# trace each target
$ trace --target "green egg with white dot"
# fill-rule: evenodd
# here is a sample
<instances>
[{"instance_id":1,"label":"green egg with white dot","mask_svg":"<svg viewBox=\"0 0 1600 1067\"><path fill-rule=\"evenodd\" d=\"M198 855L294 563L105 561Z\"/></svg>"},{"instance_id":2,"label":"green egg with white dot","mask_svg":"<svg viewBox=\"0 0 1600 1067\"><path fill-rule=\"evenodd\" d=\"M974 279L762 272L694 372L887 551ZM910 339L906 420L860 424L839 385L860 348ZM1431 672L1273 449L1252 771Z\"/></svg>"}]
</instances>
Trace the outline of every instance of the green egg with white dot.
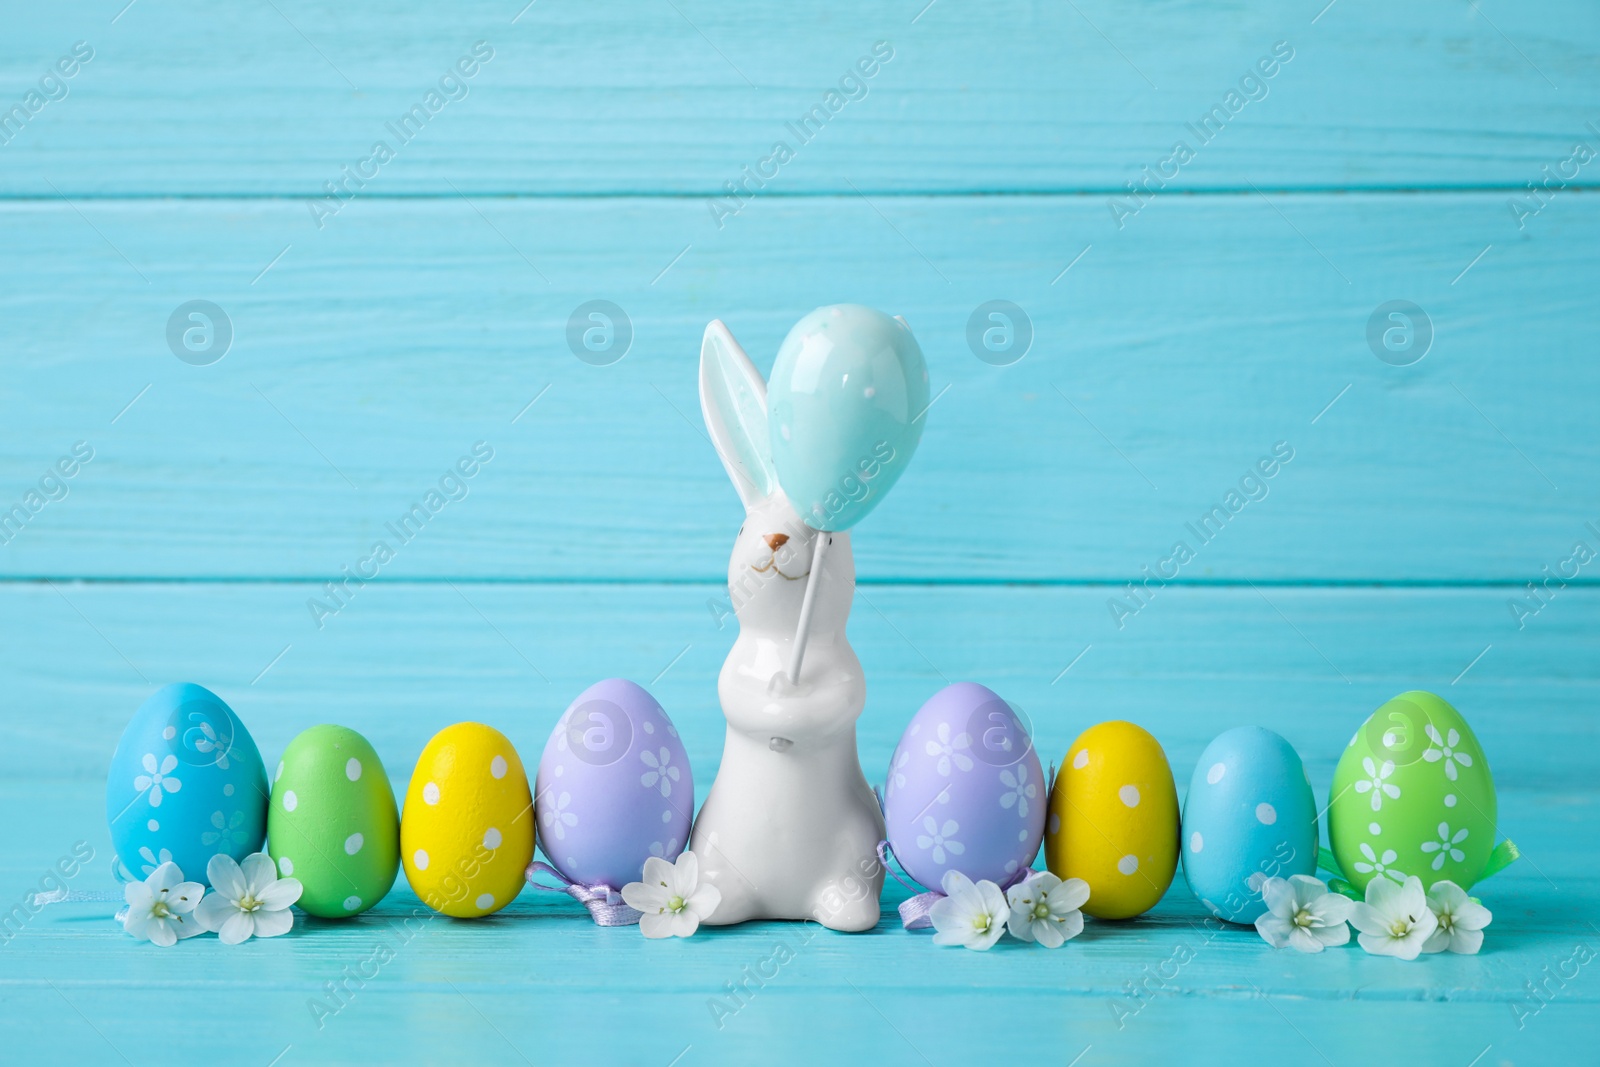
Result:
<instances>
[{"instance_id":1,"label":"green egg with white dot","mask_svg":"<svg viewBox=\"0 0 1600 1067\"><path fill-rule=\"evenodd\" d=\"M390 781L372 745L356 731L336 725L315 725L290 741L274 774L268 818L268 851L282 875L300 880L303 890L297 906L313 916L344 919L375 907L392 887L399 867L399 815Z\"/></svg>"},{"instance_id":2,"label":"green egg with white dot","mask_svg":"<svg viewBox=\"0 0 1600 1067\"><path fill-rule=\"evenodd\" d=\"M1432 692L1410 691L1391 699L1373 713L1352 738L1335 769L1328 816L1330 846L1346 879L1359 891L1376 877L1403 883L1409 875L1419 877L1425 888L1447 879L1466 890L1517 858L1516 848L1508 841L1496 845L1497 796L1488 760L1474 732L1457 709Z\"/></svg>"}]
</instances>

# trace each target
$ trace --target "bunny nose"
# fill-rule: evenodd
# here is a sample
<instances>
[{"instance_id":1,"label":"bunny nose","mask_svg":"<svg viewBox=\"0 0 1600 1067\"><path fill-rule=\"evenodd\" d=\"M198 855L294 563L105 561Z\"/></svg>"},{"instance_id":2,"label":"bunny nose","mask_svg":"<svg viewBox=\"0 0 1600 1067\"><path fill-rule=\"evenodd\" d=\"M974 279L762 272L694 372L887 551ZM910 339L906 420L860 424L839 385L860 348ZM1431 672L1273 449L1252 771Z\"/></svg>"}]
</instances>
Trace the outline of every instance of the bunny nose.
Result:
<instances>
[{"instance_id":1,"label":"bunny nose","mask_svg":"<svg viewBox=\"0 0 1600 1067\"><path fill-rule=\"evenodd\" d=\"M763 539L770 549L775 552L789 541L789 535L781 533L766 534Z\"/></svg>"},{"instance_id":2,"label":"bunny nose","mask_svg":"<svg viewBox=\"0 0 1600 1067\"><path fill-rule=\"evenodd\" d=\"M770 751L778 752L783 752L792 747L793 743L790 739L775 736L770 739L769 744Z\"/></svg>"}]
</instances>

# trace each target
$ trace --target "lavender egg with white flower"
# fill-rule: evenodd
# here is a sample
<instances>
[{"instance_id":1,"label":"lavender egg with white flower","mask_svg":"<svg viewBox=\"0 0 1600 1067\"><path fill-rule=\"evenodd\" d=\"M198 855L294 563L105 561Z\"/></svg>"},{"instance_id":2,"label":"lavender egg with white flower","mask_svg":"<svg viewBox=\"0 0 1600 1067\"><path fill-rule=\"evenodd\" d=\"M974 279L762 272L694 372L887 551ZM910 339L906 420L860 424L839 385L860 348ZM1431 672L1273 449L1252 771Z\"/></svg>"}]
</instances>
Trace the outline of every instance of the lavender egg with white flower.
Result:
<instances>
[{"instance_id":1,"label":"lavender egg with white flower","mask_svg":"<svg viewBox=\"0 0 1600 1067\"><path fill-rule=\"evenodd\" d=\"M639 880L645 860L653 855L672 862L687 844L694 808L693 778L684 746L667 714L648 691L629 680L613 678L596 683L579 695L562 715L545 746L539 765L535 793L538 842L551 865L572 882L618 888Z\"/></svg>"},{"instance_id":2,"label":"lavender egg with white flower","mask_svg":"<svg viewBox=\"0 0 1600 1067\"><path fill-rule=\"evenodd\" d=\"M1268 877L1289 878L1295 874L1315 875L1318 858L1317 812L1313 791L1299 755L1286 739L1272 731L1255 725L1230 729L1214 739L1202 753L1191 779L1182 814L1181 852L1185 877L1194 894L1214 916L1229 922L1251 924L1268 909L1260 888Z\"/></svg>"},{"instance_id":3,"label":"lavender egg with white flower","mask_svg":"<svg viewBox=\"0 0 1600 1067\"><path fill-rule=\"evenodd\" d=\"M1014 881L1032 865L1043 838L1047 790L1042 765L1027 728L1015 709L991 690L974 682L957 682L936 693L914 715L891 759L883 801L888 841L899 864L923 886L937 890L947 870L958 870L974 881L987 879L1003 886Z\"/></svg>"},{"instance_id":4,"label":"lavender egg with white flower","mask_svg":"<svg viewBox=\"0 0 1600 1067\"><path fill-rule=\"evenodd\" d=\"M232 709L213 692L195 684L179 683L161 688L141 705L122 734L107 775L106 808L112 845L130 877L142 880L164 862L175 862L187 879L204 883L207 863L220 853L238 860L261 849L266 830L268 788L264 765L253 739Z\"/></svg>"}]
</instances>

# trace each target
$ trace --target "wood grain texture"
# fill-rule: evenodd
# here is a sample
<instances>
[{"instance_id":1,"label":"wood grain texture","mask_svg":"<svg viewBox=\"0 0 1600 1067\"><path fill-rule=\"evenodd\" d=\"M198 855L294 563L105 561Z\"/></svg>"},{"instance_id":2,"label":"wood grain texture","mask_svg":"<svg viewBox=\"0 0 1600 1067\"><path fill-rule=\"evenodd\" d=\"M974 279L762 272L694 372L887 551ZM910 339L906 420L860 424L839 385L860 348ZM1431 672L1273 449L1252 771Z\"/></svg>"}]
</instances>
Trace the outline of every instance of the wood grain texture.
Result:
<instances>
[{"instance_id":1,"label":"wood grain texture","mask_svg":"<svg viewBox=\"0 0 1600 1067\"><path fill-rule=\"evenodd\" d=\"M1520 633L1505 633L1500 594L1487 590L1180 589L1164 592L1120 634L1108 632L1097 590L939 587L870 589L856 607L851 636L871 680L860 745L869 777L877 781L913 709L948 679L977 678L1012 696L1029 715L1046 757L1062 753L1082 727L1116 716L1142 722L1164 743L1182 789L1205 742L1226 727L1258 721L1282 730L1304 754L1319 799L1351 729L1388 695L1418 684L1444 692L1466 713L1492 757L1501 795L1501 831L1519 841L1527 859L1480 889L1496 917L1482 956L1432 957L1411 966L1344 948L1314 959L1268 950L1251 930L1209 928L1180 878L1152 916L1130 924L1095 924L1055 954L1010 943L987 955L940 949L887 923L857 939L773 923L714 931L689 943L645 943L635 931L595 929L574 903L529 892L500 917L480 924L429 918L402 883L378 910L350 924L307 922L291 937L230 950L207 938L162 953L116 934L106 905L56 905L0 949L0 1041L77 1062L265 1063L291 1045L282 1063L393 1062L397 1052L431 1063L615 1061L713 1063L815 1063L822 1054L941 1065L972 1062L1003 1037L1012 1055L1086 1063L1146 1062L1185 1042L1185 1062L1233 1063L1224 1035L1248 1034L1256 1053L1289 1062L1398 1062L1406 1053L1465 1063L1492 1044L1491 1062L1547 1062L1596 1035L1596 988L1584 967L1542 1008L1525 987L1600 939L1586 922L1600 898L1594 874L1593 702L1600 595L1570 590ZM682 731L703 797L717 762L722 725L711 690L732 630L717 631L703 605L713 586L392 586L367 592L317 634L300 615L308 587L257 584L113 585L0 585L0 611L31 622L0 652L12 699L0 742L19 762L0 788L0 804L48 813L13 823L0 870L0 901L17 901L75 841L90 841L99 856L75 886L108 884L100 776L118 731L153 682L188 676L215 687L242 715L270 763L294 734L316 721L342 721L372 738L399 789L429 734L462 717L497 724L532 761L564 704L592 679L617 672L651 683ZM322 1026L308 1004L350 966L370 976ZM779 942L794 956L741 1007L724 988L771 958ZM228 1007L227 1040L176 1007L197 1002ZM372 973L371 957L381 942L396 956ZM294 646L263 676L256 675L286 642ZM1091 649L1052 684L1086 642ZM155 990L171 1010L151 1011Z\"/></svg>"},{"instance_id":2,"label":"wood grain texture","mask_svg":"<svg viewBox=\"0 0 1600 1067\"><path fill-rule=\"evenodd\" d=\"M1093 198L827 198L760 201L718 234L692 200L356 200L319 233L295 202L185 201L0 205L10 247L0 298L8 339L0 415L12 430L0 442L7 507L75 440L91 442L97 458L0 553L8 576L330 577L355 564L476 440L489 441L497 456L393 563L384 576L715 581L742 513L704 434L693 384L704 323L722 316L764 369L801 310L846 298L904 313L918 332L938 395L912 468L856 543L864 579L1050 581L1136 579L1183 539L1197 553L1182 580L1527 581L1556 566L1600 518L1600 443L1591 426L1600 368L1583 354L1596 322L1590 290L1600 239L1600 199L1578 193L1554 202L1519 235L1499 194L1243 196L1157 199L1119 233ZM164 337L174 307L197 296L219 302L233 321L233 350L209 368L175 360ZM632 319L633 346L621 363L598 368L573 357L565 332L574 308L595 297L616 301ZM1021 304L1034 326L1033 349L1011 367L983 363L968 346L968 321L978 304L999 297ZM1380 362L1365 340L1373 310L1397 297L1420 303L1434 326L1432 351L1410 367ZM1209 544L1190 531L1280 441L1295 455Z\"/></svg>"},{"instance_id":3,"label":"wood grain texture","mask_svg":"<svg viewBox=\"0 0 1600 1067\"><path fill-rule=\"evenodd\" d=\"M950 681L973 680L991 686L1024 709L1047 764L1093 723L1120 717L1143 724L1161 740L1183 784L1205 745L1227 726L1256 721L1281 731L1302 753L1322 790L1354 727L1385 699L1413 687L1444 692L1472 722L1504 786L1578 795L1588 790L1598 725L1590 711L1600 663L1591 653L1600 593L1590 588L1564 590L1519 632L1500 589L1175 588L1161 591L1119 631L1105 605L1113 589L950 585L859 588L849 631L868 678L867 707L859 726L863 767L880 783L894 745L917 707ZM653 690L678 725L702 787L708 785L720 756L724 723L715 698L715 677L736 633L732 621L718 627L722 590L710 584L387 584L363 589L318 629L305 603L322 589L302 583L41 583L0 584L5 617L28 620L0 650L15 712L0 722L0 746L29 752L28 776L72 777L95 789L131 712L155 687L180 678L209 686L239 712L268 758L314 722L338 721L367 735L399 784L429 736L451 722L477 717L501 729L532 763L558 717L577 694L601 677L626 676Z\"/></svg>"},{"instance_id":4,"label":"wood grain texture","mask_svg":"<svg viewBox=\"0 0 1600 1067\"><path fill-rule=\"evenodd\" d=\"M429 735L465 718L497 725L532 762L564 705L595 679L622 674L651 687L680 727L703 798L721 755L715 675L734 633L720 589L740 510L701 429L693 382L704 323L723 317L765 370L789 326L810 307L849 299L906 315L926 350L938 398L913 469L854 539L860 584L850 634L869 678L861 762L875 782L912 711L948 681L984 681L1023 709L1047 762L1094 722L1130 718L1161 739L1183 790L1200 751L1222 729L1256 721L1290 738L1322 798L1351 729L1390 695L1419 686L1451 699L1479 733L1500 785L1500 824L1526 858L1479 890L1496 915L1483 954L1403 963L1344 948L1313 958L1268 950L1251 930L1211 930L1181 879L1146 919L1090 927L1059 953L1006 942L988 954L940 950L888 921L859 938L758 923L664 945L592 925L575 903L528 891L499 918L430 920L403 884L372 914L229 950L210 937L160 952L112 929L109 905L55 905L0 942L0 1060L83 1064L963 1064L988 1061L1507 1065L1581 1062L1598 1040L1597 574L1588 563L1564 586L1575 543L1600 548L1600 444L1593 418L1600 163L1573 164L1576 144L1600 147L1600 9L1585 0L1276 0L1248 5L834 0L785 8L648 0L424 5L94 0L8 9L0 39L0 279L0 749L0 917L80 840L97 851L75 888L109 887L102 776L121 728L155 686L179 679L210 685L239 711L269 760L306 726L341 721L371 738L400 790ZM165 335L175 307L196 298L222 305L235 334L222 362L196 367L174 357ZM620 363L590 366L567 347L573 310L599 298L625 308L634 338ZM1421 305L1435 334L1425 359L1394 367L1369 349L1369 318L1394 299ZM1001 298L1024 308L1034 339L1021 362L991 366L968 346L973 310ZM480 440L494 457L412 537L388 529ZM391 129L479 39L494 53L412 136ZM1192 528L1280 441L1294 456L1214 535ZM812 135L790 129L879 41L894 55ZM1294 57L1204 137L1192 128L1281 40ZM331 614L309 609L382 538L397 555ZM794 150L755 196L713 203L782 141ZM1195 152L1151 194L1127 195L1181 140ZM94 56L62 85L40 81L79 40ZM1194 553L1171 584L1143 583L1181 540ZM60 484L49 473L80 441L94 456ZM381 138L395 156L351 181ZM777 973L732 996L784 945Z\"/></svg>"},{"instance_id":5,"label":"wood grain texture","mask_svg":"<svg viewBox=\"0 0 1600 1067\"><path fill-rule=\"evenodd\" d=\"M1224 7L1192 0L1143 7L1093 0L1070 4L1011 2L977 5L835 1L789 9L643 0L604 5L492 0L425 12L372 3L279 2L219 9L199 2L139 4L118 16L119 0L12 11L0 53L8 109L79 39L95 48L94 59L2 149L0 192L26 196L317 195L385 138L399 153L374 182L384 196L451 193L714 195L786 140L797 154L773 182L775 193L1120 191L1184 140L1199 151L1174 182L1191 189L1525 186L1586 138L1600 84L1600 13L1586 0L1481 3L1342 0L1330 9L1297 0ZM403 148L387 130L479 39L494 49L494 59ZM806 144L786 131L882 39L895 57ZM1295 57L1205 145L1188 131L1282 40Z\"/></svg>"}]
</instances>

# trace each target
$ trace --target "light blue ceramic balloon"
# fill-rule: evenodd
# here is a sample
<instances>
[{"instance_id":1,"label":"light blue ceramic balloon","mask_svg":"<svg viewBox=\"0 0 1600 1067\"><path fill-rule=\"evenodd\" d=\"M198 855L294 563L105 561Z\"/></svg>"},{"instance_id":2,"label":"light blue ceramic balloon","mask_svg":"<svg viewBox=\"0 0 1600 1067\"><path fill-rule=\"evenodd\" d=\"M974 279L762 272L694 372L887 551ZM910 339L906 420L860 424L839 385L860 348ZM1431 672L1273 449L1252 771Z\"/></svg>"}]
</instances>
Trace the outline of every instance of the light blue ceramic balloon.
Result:
<instances>
[{"instance_id":1,"label":"light blue ceramic balloon","mask_svg":"<svg viewBox=\"0 0 1600 1067\"><path fill-rule=\"evenodd\" d=\"M810 312L793 327L780 348L767 389L772 461L781 487L803 520L814 529L836 532L850 528L874 508L906 468L920 440L929 391L926 363L911 331L902 321L861 305L832 305Z\"/></svg>"}]
</instances>

